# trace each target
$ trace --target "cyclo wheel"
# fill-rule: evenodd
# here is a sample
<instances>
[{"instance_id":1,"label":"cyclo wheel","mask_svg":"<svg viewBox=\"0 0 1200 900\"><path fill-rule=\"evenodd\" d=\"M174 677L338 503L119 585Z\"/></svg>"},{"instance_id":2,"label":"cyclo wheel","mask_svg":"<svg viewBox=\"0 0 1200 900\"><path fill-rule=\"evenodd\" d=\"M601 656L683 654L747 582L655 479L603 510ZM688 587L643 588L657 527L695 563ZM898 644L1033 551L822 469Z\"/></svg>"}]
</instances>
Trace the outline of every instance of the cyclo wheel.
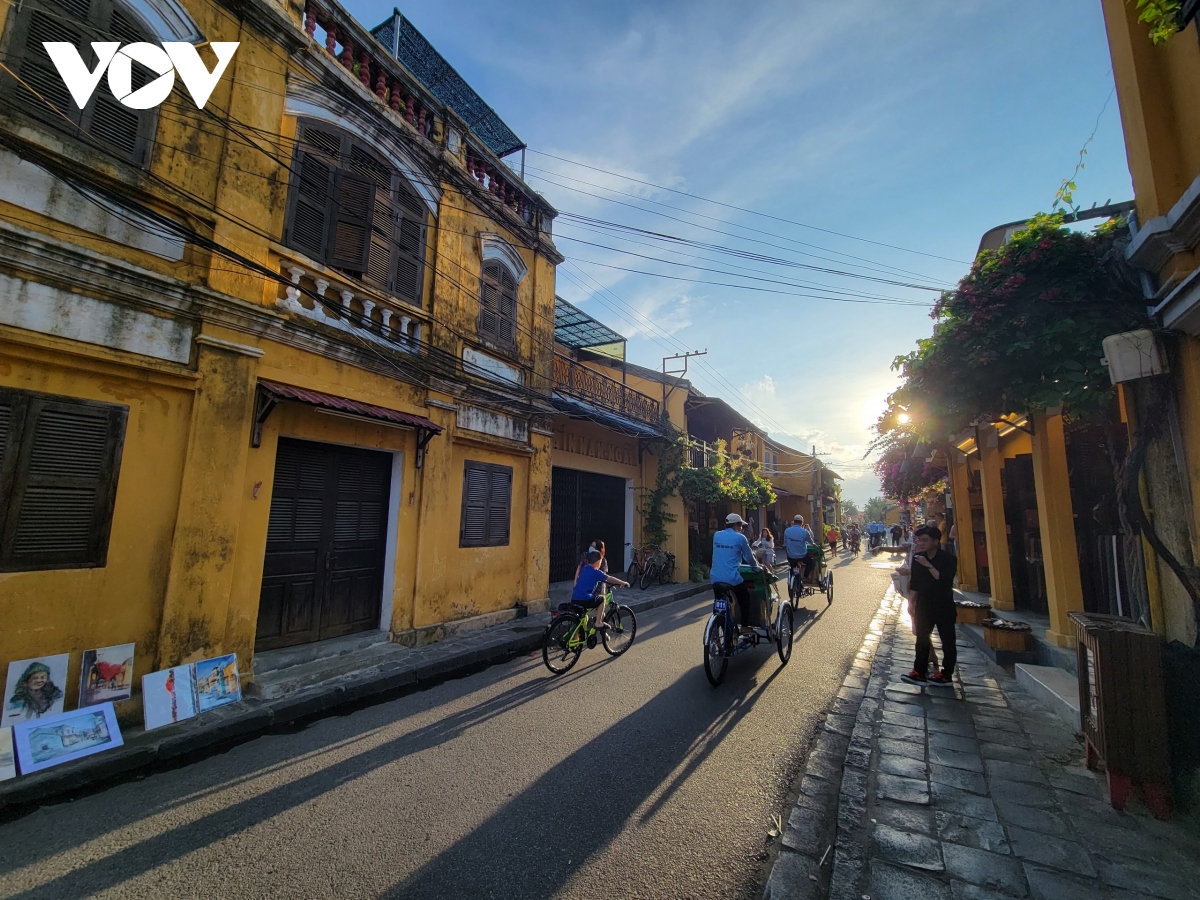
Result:
<instances>
[{"instance_id":1,"label":"cyclo wheel","mask_svg":"<svg viewBox=\"0 0 1200 900\"><path fill-rule=\"evenodd\" d=\"M580 622L580 617L573 613L564 613L555 618L547 628L542 641L542 655L545 666L555 675L563 674L570 670L578 660L584 646L580 641L576 647L569 647L568 642L576 630Z\"/></svg>"},{"instance_id":2,"label":"cyclo wheel","mask_svg":"<svg viewBox=\"0 0 1200 900\"><path fill-rule=\"evenodd\" d=\"M612 609L604 618L609 627L601 635L604 648L607 653L614 657L622 655L633 644L636 634L636 618L632 609L625 605L619 605Z\"/></svg>"},{"instance_id":3,"label":"cyclo wheel","mask_svg":"<svg viewBox=\"0 0 1200 900\"><path fill-rule=\"evenodd\" d=\"M794 617L793 608L790 603L784 603L781 607L779 615L779 623L777 629L777 650L782 665L787 665L790 659L792 649L794 633Z\"/></svg>"},{"instance_id":4,"label":"cyclo wheel","mask_svg":"<svg viewBox=\"0 0 1200 900\"><path fill-rule=\"evenodd\" d=\"M658 575L659 565L652 561L647 563L642 573L638 583L641 590L645 590L650 584L654 583Z\"/></svg>"},{"instance_id":5,"label":"cyclo wheel","mask_svg":"<svg viewBox=\"0 0 1200 900\"><path fill-rule=\"evenodd\" d=\"M721 684L727 671L729 659L727 654L728 644L728 625L726 616L713 614L705 628L704 637L703 662L705 674L711 685L716 687Z\"/></svg>"},{"instance_id":6,"label":"cyclo wheel","mask_svg":"<svg viewBox=\"0 0 1200 900\"><path fill-rule=\"evenodd\" d=\"M675 559L668 557L660 568L657 580L660 585L664 585L670 583L673 578L675 566Z\"/></svg>"},{"instance_id":7,"label":"cyclo wheel","mask_svg":"<svg viewBox=\"0 0 1200 900\"><path fill-rule=\"evenodd\" d=\"M825 590L827 602L827 606L832 604L834 596L834 577L832 572L826 573L825 584Z\"/></svg>"}]
</instances>

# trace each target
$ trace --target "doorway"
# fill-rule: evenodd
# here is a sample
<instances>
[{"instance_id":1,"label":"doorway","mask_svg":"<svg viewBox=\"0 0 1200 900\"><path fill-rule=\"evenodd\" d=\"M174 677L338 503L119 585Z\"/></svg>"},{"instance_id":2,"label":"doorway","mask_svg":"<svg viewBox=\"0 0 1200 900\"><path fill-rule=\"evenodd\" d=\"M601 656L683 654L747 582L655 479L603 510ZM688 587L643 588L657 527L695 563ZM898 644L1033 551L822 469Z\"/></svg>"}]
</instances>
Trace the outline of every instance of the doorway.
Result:
<instances>
[{"instance_id":1,"label":"doorway","mask_svg":"<svg viewBox=\"0 0 1200 900\"><path fill-rule=\"evenodd\" d=\"M626 479L560 467L553 467L552 475L551 538L549 575L551 583L572 580L584 547L597 537L604 541L610 569L614 574L624 569L626 521Z\"/></svg>"},{"instance_id":2,"label":"doorway","mask_svg":"<svg viewBox=\"0 0 1200 900\"><path fill-rule=\"evenodd\" d=\"M276 649L374 629L379 625L386 546L388 502L392 464L391 454L283 438L279 439L255 644L256 651Z\"/></svg>"}]
</instances>

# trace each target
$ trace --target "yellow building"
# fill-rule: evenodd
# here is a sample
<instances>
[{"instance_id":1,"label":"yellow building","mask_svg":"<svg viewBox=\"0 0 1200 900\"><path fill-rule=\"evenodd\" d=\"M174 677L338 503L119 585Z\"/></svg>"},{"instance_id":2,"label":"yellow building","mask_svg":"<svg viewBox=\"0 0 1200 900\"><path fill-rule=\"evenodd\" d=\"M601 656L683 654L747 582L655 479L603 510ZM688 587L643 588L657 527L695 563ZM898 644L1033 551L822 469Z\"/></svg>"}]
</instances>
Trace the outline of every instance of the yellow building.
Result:
<instances>
[{"instance_id":1,"label":"yellow building","mask_svg":"<svg viewBox=\"0 0 1200 900\"><path fill-rule=\"evenodd\" d=\"M625 361L625 338L559 297L556 312L553 404L558 412L553 423L552 496L550 515L550 582L572 581L583 550L596 538L604 541L612 573L628 570L632 552L647 541L644 529L649 494L657 486L660 452L686 430L684 411L687 387L680 389L675 379ZM677 563L670 580L687 582L687 518L682 500L672 495L666 502L668 540L662 548L676 555Z\"/></svg>"},{"instance_id":2,"label":"yellow building","mask_svg":"<svg viewBox=\"0 0 1200 900\"><path fill-rule=\"evenodd\" d=\"M441 58L398 13L371 33L331 0L287 6L256 0L232 8L205 0L90 0L30 0L0 7L0 54L7 69L0 108L0 617L0 662L71 651L135 641L139 673L233 651L248 678L256 652L377 628L402 641L422 641L443 622L534 607L545 601L554 409L551 402L556 251L550 236L554 210L500 161L521 142L456 75L424 83ZM40 44L48 36L84 47L100 37L194 44L211 67L214 41L240 44L202 111L179 82L164 105L138 112L116 102L103 82L82 112L76 108ZM133 67L134 88L148 80L148 71Z\"/></svg>"},{"instance_id":3,"label":"yellow building","mask_svg":"<svg viewBox=\"0 0 1200 900\"><path fill-rule=\"evenodd\" d=\"M810 526L820 523L828 525L842 524L840 509L832 488L841 477L814 456L794 449L770 438L763 438L765 456L763 474L771 484L778 498L770 513L770 519L778 524L769 527L787 528L796 514L801 514Z\"/></svg>"},{"instance_id":4,"label":"yellow building","mask_svg":"<svg viewBox=\"0 0 1200 900\"><path fill-rule=\"evenodd\" d=\"M1145 440L1146 461L1142 477L1142 499L1156 540L1185 568L1200 558L1200 422L1200 185L1200 110L1194 100L1200 79L1200 57L1195 4L1184 4L1192 17L1176 35L1160 45L1153 45L1135 10L1118 0L1104 0L1103 6L1136 206L1133 237L1127 252L1127 260L1147 274L1146 295L1167 335L1132 334L1132 340L1106 345L1114 379L1121 381L1122 407L1134 449ZM1151 624L1168 639L1194 646L1197 639L1197 603L1200 591L1187 587L1148 540L1144 545ZM1148 360L1133 371L1116 364L1126 356L1122 344ZM1169 371L1169 391L1163 391L1151 375Z\"/></svg>"}]
</instances>

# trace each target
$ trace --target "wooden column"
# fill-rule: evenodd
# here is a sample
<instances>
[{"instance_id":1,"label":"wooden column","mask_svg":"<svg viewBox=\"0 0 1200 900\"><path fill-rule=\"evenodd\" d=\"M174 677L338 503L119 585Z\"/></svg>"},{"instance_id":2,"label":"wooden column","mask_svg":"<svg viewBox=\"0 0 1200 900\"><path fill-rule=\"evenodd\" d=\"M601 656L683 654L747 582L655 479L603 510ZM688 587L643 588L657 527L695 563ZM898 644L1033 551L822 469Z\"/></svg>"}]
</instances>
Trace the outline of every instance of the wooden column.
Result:
<instances>
[{"instance_id":1,"label":"wooden column","mask_svg":"<svg viewBox=\"0 0 1200 900\"><path fill-rule=\"evenodd\" d=\"M1076 642L1073 625L1068 616L1068 612L1084 610L1072 501L1069 482L1063 421L1061 414L1042 414L1032 416L1033 432L1032 440L1034 481L1039 515L1039 526L1046 581L1051 628L1046 633L1047 638L1060 646L1073 647Z\"/></svg>"},{"instance_id":2,"label":"wooden column","mask_svg":"<svg viewBox=\"0 0 1200 900\"><path fill-rule=\"evenodd\" d=\"M1007 530L1005 518L1001 477L1003 461L999 446L998 434L994 426L984 424L977 429L981 464L981 486L992 606L1000 610L1014 610L1014 603Z\"/></svg>"},{"instance_id":3,"label":"wooden column","mask_svg":"<svg viewBox=\"0 0 1200 900\"><path fill-rule=\"evenodd\" d=\"M959 587L965 591L978 591L979 584L969 487L970 483L968 464L966 456L956 449L952 449L949 453L950 479L958 541L957 549Z\"/></svg>"}]
</instances>

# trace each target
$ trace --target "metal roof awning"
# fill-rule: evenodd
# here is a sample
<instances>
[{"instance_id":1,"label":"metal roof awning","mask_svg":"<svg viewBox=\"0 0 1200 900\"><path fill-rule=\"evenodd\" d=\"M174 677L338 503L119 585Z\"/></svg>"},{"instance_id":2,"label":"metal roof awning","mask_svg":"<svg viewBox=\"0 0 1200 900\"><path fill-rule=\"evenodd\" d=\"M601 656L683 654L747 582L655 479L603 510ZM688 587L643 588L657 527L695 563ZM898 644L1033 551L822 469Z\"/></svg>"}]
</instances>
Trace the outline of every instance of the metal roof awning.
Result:
<instances>
[{"instance_id":1,"label":"metal roof awning","mask_svg":"<svg viewBox=\"0 0 1200 900\"><path fill-rule=\"evenodd\" d=\"M592 421L625 435L639 438L665 440L669 440L671 436L662 431L644 423L633 420L561 393L555 392L552 398L552 404L559 411L573 418Z\"/></svg>"},{"instance_id":2,"label":"metal roof awning","mask_svg":"<svg viewBox=\"0 0 1200 900\"><path fill-rule=\"evenodd\" d=\"M625 342L626 338L560 297L555 296L555 340L573 349L587 349Z\"/></svg>"},{"instance_id":3,"label":"metal roof awning","mask_svg":"<svg viewBox=\"0 0 1200 900\"><path fill-rule=\"evenodd\" d=\"M255 418L251 441L251 447L260 447L262 427L277 403L282 400L304 403L331 414L375 421L394 426L413 428L418 436L417 466L421 466L424 450L430 439L443 431L442 427L427 418L350 399L268 380L260 379L258 383L258 393Z\"/></svg>"}]
</instances>

